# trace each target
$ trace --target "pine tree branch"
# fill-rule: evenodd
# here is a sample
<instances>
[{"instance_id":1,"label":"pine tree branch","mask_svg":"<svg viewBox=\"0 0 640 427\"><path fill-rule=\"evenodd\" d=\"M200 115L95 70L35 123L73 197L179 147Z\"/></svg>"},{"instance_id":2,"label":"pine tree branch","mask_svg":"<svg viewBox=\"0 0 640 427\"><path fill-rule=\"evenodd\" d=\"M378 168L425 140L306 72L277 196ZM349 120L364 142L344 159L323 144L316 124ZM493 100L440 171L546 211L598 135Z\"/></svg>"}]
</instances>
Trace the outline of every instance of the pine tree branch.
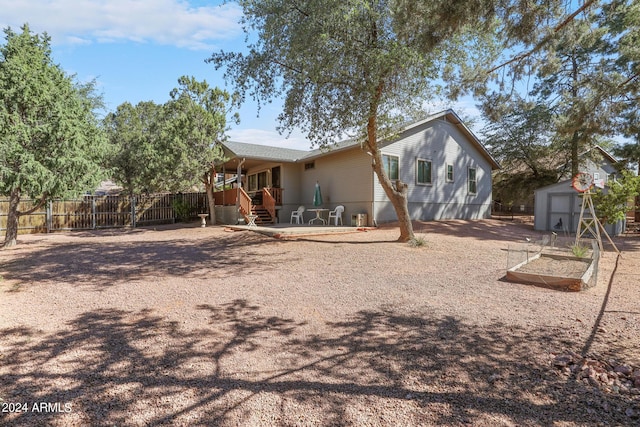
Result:
<instances>
[{"instance_id":1,"label":"pine tree branch","mask_svg":"<svg viewBox=\"0 0 640 427\"><path fill-rule=\"evenodd\" d=\"M593 4L597 0L589 0L555 27L554 28L552 33L547 35L530 50L521 54L517 55L509 60L487 71L487 74L491 74L501 68L513 63L518 62L532 55L541 49L545 45L563 28L574 19L577 15L585 10Z\"/></svg>"}]
</instances>

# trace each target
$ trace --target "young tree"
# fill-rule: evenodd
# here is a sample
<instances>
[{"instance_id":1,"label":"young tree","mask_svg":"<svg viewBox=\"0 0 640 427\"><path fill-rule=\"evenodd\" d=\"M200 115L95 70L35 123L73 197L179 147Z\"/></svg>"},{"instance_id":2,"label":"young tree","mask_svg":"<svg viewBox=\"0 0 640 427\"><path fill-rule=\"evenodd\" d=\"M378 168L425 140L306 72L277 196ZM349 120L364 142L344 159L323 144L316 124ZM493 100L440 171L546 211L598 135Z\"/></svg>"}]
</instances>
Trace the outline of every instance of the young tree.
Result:
<instances>
[{"instance_id":1,"label":"young tree","mask_svg":"<svg viewBox=\"0 0 640 427\"><path fill-rule=\"evenodd\" d=\"M116 111L108 114L103 121L110 145L108 160L112 178L122 185L126 192L132 195L143 192L151 192L160 190L158 184L159 166L161 162L161 154L158 149L158 142L159 137L158 126L162 111L162 106L150 101L148 102L141 102L134 106L127 102L118 106Z\"/></svg>"},{"instance_id":2,"label":"young tree","mask_svg":"<svg viewBox=\"0 0 640 427\"><path fill-rule=\"evenodd\" d=\"M638 176L640 176L640 114L636 108L630 108L623 116L623 123L624 135L633 139L635 141L625 143L614 149L614 154L623 161L625 167L630 166L634 167ZM640 195L636 195L634 205L634 220L640 223Z\"/></svg>"},{"instance_id":3,"label":"young tree","mask_svg":"<svg viewBox=\"0 0 640 427\"><path fill-rule=\"evenodd\" d=\"M598 214L602 219L604 223L608 223L612 224L625 219L626 215L629 210L629 203L637 197L640 193L640 177L636 176L627 170L623 170L621 174L621 178L608 184L606 192L599 190L595 192L593 196L594 204ZM634 207L638 210L638 205Z\"/></svg>"},{"instance_id":4,"label":"young tree","mask_svg":"<svg viewBox=\"0 0 640 427\"><path fill-rule=\"evenodd\" d=\"M93 95L93 84L79 85L58 66L54 64L51 57L50 40L46 33L42 35L32 34L27 25L23 25L21 33L16 33L9 28L5 29L6 43L0 47L0 194L10 197L6 232L3 247L16 245L19 218L38 209L49 199L94 189L98 181L105 140L94 111L99 99ZM36 199L35 207L21 212L19 206L23 197Z\"/></svg>"},{"instance_id":5,"label":"young tree","mask_svg":"<svg viewBox=\"0 0 640 427\"><path fill-rule=\"evenodd\" d=\"M222 151L217 143L226 140L225 133L228 129L227 124L227 117L238 104L237 97L221 89L210 87L206 81L199 82L193 77L182 76L178 81L179 86L171 91L171 99L163 107L162 119L159 125L160 130L159 147L163 161L158 176L163 178L163 187L173 191L179 191L200 182L205 186L209 202L210 219L215 225L215 214L213 193L216 175L215 162L222 159ZM240 116L236 113L231 116L234 121L238 122Z\"/></svg>"}]
</instances>

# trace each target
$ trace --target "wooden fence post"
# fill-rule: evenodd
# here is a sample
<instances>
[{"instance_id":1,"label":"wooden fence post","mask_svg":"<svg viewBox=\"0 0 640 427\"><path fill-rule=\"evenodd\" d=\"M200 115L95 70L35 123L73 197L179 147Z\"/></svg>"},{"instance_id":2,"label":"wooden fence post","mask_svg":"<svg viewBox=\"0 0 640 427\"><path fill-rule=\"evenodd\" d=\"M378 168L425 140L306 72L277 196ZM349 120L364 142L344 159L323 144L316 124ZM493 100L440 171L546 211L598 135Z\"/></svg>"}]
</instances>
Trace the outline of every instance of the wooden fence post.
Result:
<instances>
[{"instance_id":1,"label":"wooden fence post","mask_svg":"<svg viewBox=\"0 0 640 427\"><path fill-rule=\"evenodd\" d=\"M130 199L131 211L131 220L132 228L136 228L136 197L131 195Z\"/></svg>"},{"instance_id":2,"label":"wooden fence post","mask_svg":"<svg viewBox=\"0 0 640 427\"><path fill-rule=\"evenodd\" d=\"M54 203L50 199L47 203L46 207L45 220L47 233L51 232L53 227L52 208L52 204Z\"/></svg>"},{"instance_id":3,"label":"wooden fence post","mask_svg":"<svg viewBox=\"0 0 640 427\"><path fill-rule=\"evenodd\" d=\"M96 205L95 196L89 196L91 199L91 211L92 225L92 229L95 230L97 225L96 216Z\"/></svg>"}]
</instances>

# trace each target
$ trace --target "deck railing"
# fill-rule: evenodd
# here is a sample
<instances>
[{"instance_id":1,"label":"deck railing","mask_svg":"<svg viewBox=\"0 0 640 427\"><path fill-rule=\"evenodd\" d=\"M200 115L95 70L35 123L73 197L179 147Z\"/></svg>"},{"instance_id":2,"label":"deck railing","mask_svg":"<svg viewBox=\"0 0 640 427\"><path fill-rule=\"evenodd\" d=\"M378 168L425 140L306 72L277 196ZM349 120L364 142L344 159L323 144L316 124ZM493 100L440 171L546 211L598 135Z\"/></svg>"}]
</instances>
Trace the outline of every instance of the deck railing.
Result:
<instances>
[{"instance_id":1,"label":"deck railing","mask_svg":"<svg viewBox=\"0 0 640 427\"><path fill-rule=\"evenodd\" d=\"M221 191L214 192L214 198L216 206L228 206L236 204L237 190L236 188L232 188ZM268 194L265 198L272 198L274 202L274 206L281 206L282 202L283 188L266 188L262 191L264 200L264 195ZM253 195L257 192L252 192Z\"/></svg>"},{"instance_id":2,"label":"deck railing","mask_svg":"<svg viewBox=\"0 0 640 427\"><path fill-rule=\"evenodd\" d=\"M238 190L239 206L239 210L242 215L246 220L246 215L251 214L251 207L252 203L251 198L244 190L243 188L239 188Z\"/></svg>"},{"instance_id":3,"label":"deck railing","mask_svg":"<svg viewBox=\"0 0 640 427\"><path fill-rule=\"evenodd\" d=\"M268 189L269 193L273 197L275 205L278 206L282 206L282 202L283 198L282 196L283 190L282 188L273 188L273 187Z\"/></svg>"},{"instance_id":4,"label":"deck railing","mask_svg":"<svg viewBox=\"0 0 640 427\"><path fill-rule=\"evenodd\" d=\"M269 189L265 188L264 188L262 192L263 194L262 198L264 207L269 213L272 219L276 217L276 210L275 208L276 204L276 200L271 193Z\"/></svg>"},{"instance_id":5,"label":"deck railing","mask_svg":"<svg viewBox=\"0 0 640 427\"><path fill-rule=\"evenodd\" d=\"M215 205L220 206L228 206L236 204L237 192L237 188L232 188L227 190L214 192L214 197Z\"/></svg>"}]
</instances>

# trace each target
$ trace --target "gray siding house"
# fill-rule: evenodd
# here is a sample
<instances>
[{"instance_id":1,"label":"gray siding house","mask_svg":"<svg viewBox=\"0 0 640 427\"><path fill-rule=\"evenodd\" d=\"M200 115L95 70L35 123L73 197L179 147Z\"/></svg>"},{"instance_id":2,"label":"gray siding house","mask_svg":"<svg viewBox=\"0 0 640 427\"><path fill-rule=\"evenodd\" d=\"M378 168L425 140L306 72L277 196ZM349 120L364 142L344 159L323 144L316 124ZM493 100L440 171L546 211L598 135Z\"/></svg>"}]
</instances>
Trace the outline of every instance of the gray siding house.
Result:
<instances>
[{"instance_id":1,"label":"gray siding house","mask_svg":"<svg viewBox=\"0 0 640 427\"><path fill-rule=\"evenodd\" d=\"M582 195L572 188L572 178L568 177L559 182L536 190L534 208L534 229L541 231L551 231L569 233L576 233L582 204ZM610 182L616 179L618 172L615 165L618 161L601 147L595 147L595 156L589 157L584 156L580 170L589 174L596 180L603 180L605 187ZM615 224L606 225L605 228L610 235L618 235L624 232L625 225L622 221Z\"/></svg>"},{"instance_id":2,"label":"gray siding house","mask_svg":"<svg viewBox=\"0 0 640 427\"><path fill-rule=\"evenodd\" d=\"M261 222L289 223L291 214L301 205L312 209L316 182L321 186L324 208L333 209L340 204L345 207L343 219L345 225L349 225L357 214L359 219L366 218L366 225L374 225L398 220L395 212L371 166L371 156L364 152L357 141L346 141L324 149L305 151L236 142L226 142L222 144L227 160L217 168L227 176L236 175L242 190L236 199L233 193L222 202L216 196L217 218L224 218L226 223L236 223L238 210L243 216L248 212L258 215ZM396 139L379 143L386 169L392 180L399 179L408 184L408 201L411 218L415 220L454 219L477 219L490 217L492 196L491 171L500 167L483 145L452 110L447 110L405 127ZM243 206L242 197L242 191L251 199L251 207ZM305 212L305 220L312 219L316 214Z\"/></svg>"}]
</instances>

